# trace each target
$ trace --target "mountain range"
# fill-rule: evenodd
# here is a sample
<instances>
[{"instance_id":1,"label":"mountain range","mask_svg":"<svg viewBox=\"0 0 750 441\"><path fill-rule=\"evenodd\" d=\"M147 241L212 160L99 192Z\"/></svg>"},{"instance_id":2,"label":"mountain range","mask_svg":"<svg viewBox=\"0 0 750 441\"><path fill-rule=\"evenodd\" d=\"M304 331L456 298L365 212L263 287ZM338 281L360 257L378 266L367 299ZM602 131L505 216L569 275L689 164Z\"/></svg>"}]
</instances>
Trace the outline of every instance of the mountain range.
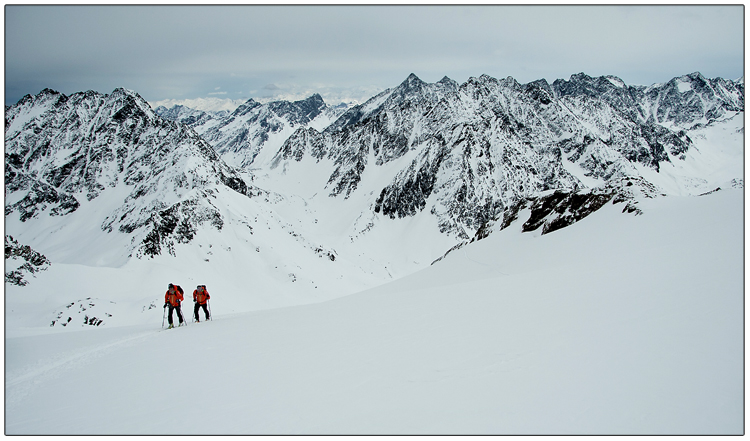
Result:
<instances>
[{"instance_id":1,"label":"mountain range","mask_svg":"<svg viewBox=\"0 0 750 441\"><path fill-rule=\"evenodd\" d=\"M328 106L318 94L301 101L260 103L250 99L232 111L202 111L181 106L152 108L135 92L119 88L107 95L91 91L67 95L48 89L6 108L5 132L6 232L18 246L29 246L54 264L72 264L115 269L148 262L189 268L229 290L242 290L249 280L264 291L243 302L249 308L302 303L341 296L406 275L441 258L449 251L520 221L523 230L547 234L581 220L607 203L621 203L626 215L638 215L638 200L666 195L699 195L723 186L743 187L742 152L745 80L707 79L698 72L650 86L629 86L615 76L591 77L582 73L549 84L545 79L522 85L512 78L472 77L461 85L447 77L429 84L412 74L401 83L352 108ZM6 282L24 280L18 271L9 279L6 267ZM152 289L142 282L134 282L140 290Z\"/></svg>"}]
</instances>

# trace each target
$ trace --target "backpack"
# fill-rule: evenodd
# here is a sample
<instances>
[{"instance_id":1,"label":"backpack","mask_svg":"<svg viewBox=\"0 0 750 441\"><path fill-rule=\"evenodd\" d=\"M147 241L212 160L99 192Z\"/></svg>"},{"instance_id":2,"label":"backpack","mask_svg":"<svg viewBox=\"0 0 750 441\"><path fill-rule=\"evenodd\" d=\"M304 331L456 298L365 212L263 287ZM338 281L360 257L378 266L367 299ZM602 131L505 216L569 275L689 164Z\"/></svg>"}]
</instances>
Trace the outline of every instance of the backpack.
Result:
<instances>
[{"instance_id":1,"label":"backpack","mask_svg":"<svg viewBox=\"0 0 750 441\"><path fill-rule=\"evenodd\" d=\"M200 304L205 304L209 297L208 291L206 289L205 285L198 285L198 287L194 293L195 298L193 299L196 301ZM203 292L198 292L198 288L203 288Z\"/></svg>"},{"instance_id":2,"label":"backpack","mask_svg":"<svg viewBox=\"0 0 750 441\"><path fill-rule=\"evenodd\" d=\"M180 294L184 296L184 292L182 288L178 285L174 285L175 289L178 291L179 291Z\"/></svg>"}]
</instances>

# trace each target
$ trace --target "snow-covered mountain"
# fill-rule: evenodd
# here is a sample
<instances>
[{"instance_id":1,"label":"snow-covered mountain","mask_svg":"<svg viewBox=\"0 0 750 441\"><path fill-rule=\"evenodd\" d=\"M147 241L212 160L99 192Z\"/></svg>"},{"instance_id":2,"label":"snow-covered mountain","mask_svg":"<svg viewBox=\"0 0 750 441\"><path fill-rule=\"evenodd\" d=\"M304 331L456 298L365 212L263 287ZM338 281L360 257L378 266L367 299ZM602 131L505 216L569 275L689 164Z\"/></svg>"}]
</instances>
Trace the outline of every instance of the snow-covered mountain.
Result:
<instances>
[{"instance_id":1,"label":"snow-covered mountain","mask_svg":"<svg viewBox=\"0 0 750 441\"><path fill-rule=\"evenodd\" d=\"M223 192L235 192L247 197L258 195L261 191L247 186L242 178L219 158L209 144L188 127L158 117L141 97L132 91L118 89L108 95L88 91L68 96L47 89L33 97L28 95L6 112L5 150L6 168L6 229L19 232L19 238L34 236L32 244L48 249L60 241L65 245L57 251L57 257L80 255L81 247L96 247L99 253L88 250L87 255L94 256L95 261L80 261L89 264L121 265L132 255L157 255L163 246L170 250L175 242L189 241L199 225L210 224L221 229L223 215L212 202ZM128 243L125 247L112 244Z\"/></svg>"},{"instance_id":2,"label":"snow-covered mountain","mask_svg":"<svg viewBox=\"0 0 750 441\"><path fill-rule=\"evenodd\" d=\"M745 84L720 79L709 80L696 73L652 88L629 87L616 77L591 78L582 73L550 84L543 80L523 85L510 78L500 80L484 75L460 85L447 78L433 84L424 83L412 74L398 87L384 91L362 105L354 107L322 131L300 127L281 147L270 167L298 171L312 166L307 162L299 168L292 165L308 156L329 169L325 187L330 196L349 198L355 191L375 193L368 201L371 211L393 218L411 216L425 209L438 218L441 231L464 239L473 235L483 224L502 215L506 207L552 189L573 190L592 187L631 176L641 176L670 193L700 193L717 183L705 178L718 168L699 156L705 153L696 139L704 135L695 131L722 123L737 130L733 143L741 142ZM730 178L741 178L741 167L735 167Z\"/></svg>"},{"instance_id":3,"label":"snow-covered mountain","mask_svg":"<svg viewBox=\"0 0 750 441\"><path fill-rule=\"evenodd\" d=\"M262 150L275 152L284 140L298 127L314 127L323 128L343 112L344 108L338 107L328 107L320 95L316 94L304 100L292 102L278 101L262 104L251 98L231 112L207 112L182 106L175 106L169 109L162 107L156 108L156 113L165 118L185 124L191 127L213 146L219 155L229 164L239 168L246 168L252 165Z\"/></svg>"},{"instance_id":4,"label":"snow-covered mountain","mask_svg":"<svg viewBox=\"0 0 750 441\"><path fill-rule=\"evenodd\" d=\"M459 84L448 78L427 84L412 74L403 83L349 109L328 107L318 94L297 102L245 103L229 114L179 107L153 109L135 92L119 89L107 95L87 91L67 96L47 89L6 109L6 230L16 241L51 260L50 270L29 276L47 278L72 264L99 268L101 280L111 278L121 285L108 299L127 303L134 291L146 292L179 278L229 291L237 311L319 301L349 294L401 277L429 265L448 251L506 228L526 209L533 214L523 230L549 233L581 220L606 204L620 204L628 215L640 214L639 201L665 195L698 195L718 188L742 187L744 83L692 74L650 87L630 86L613 76L594 78L580 74L548 84L544 79L523 85L510 78L500 80L484 75ZM105 299L94 289L58 302L57 309L90 297ZM135 309L152 306L158 299L151 294L135 300ZM117 313L104 324L119 323ZM144 271L150 277L132 276Z\"/></svg>"},{"instance_id":5,"label":"snow-covered mountain","mask_svg":"<svg viewBox=\"0 0 750 441\"><path fill-rule=\"evenodd\" d=\"M735 113L744 111L744 78L734 81L719 78L707 79L697 72L672 79L668 83L639 88L635 89L643 93L644 97L639 97L644 114L649 120L663 125L674 126L684 129L693 129L711 124L732 117Z\"/></svg>"}]
</instances>

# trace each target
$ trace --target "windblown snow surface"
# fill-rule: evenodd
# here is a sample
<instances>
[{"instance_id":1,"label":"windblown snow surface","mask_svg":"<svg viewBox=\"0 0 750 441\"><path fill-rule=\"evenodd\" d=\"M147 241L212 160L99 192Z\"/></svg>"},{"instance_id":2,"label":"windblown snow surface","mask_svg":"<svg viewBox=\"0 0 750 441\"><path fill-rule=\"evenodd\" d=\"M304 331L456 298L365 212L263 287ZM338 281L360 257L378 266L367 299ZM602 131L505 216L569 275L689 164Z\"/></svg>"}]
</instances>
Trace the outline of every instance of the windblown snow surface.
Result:
<instances>
[{"instance_id":1,"label":"windblown snow surface","mask_svg":"<svg viewBox=\"0 0 750 441\"><path fill-rule=\"evenodd\" d=\"M340 298L310 304L234 313L221 290L211 291L215 320L166 331L161 329L161 300L152 309L118 312L124 323L65 332L35 324L53 313L38 306L55 304L53 298L71 298L71 293L54 293L50 280L87 280L85 291L112 292L106 268L55 264L24 289L6 286L5 393L5 434L694 434L743 434L743 190L727 188L704 196L673 196L639 201L643 215L622 214L622 205L608 205L572 226L544 235L520 232L524 216L508 228L459 249L433 265L386 284ZM166 273L126 267L136 277L163 281Z\"/></svg>"}]
</instances>

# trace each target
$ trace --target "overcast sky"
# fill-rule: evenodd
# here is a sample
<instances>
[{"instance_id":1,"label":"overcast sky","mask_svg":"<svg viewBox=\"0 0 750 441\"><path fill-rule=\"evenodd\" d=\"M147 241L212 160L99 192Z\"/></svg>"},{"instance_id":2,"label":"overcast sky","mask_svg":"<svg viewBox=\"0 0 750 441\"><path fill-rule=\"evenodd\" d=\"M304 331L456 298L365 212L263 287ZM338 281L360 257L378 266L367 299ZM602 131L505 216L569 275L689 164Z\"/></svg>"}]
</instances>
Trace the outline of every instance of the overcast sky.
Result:
<instances>
[{"instance_id":1,"label":"overcast sky","mask_svg":"<svg viewBox=\"0 0 750 441\"><path fill-rule=\"evenodd\" d=\"M134 90L149 101L211 97L234 99L275 97L300 99L318 91L330 105L349 100L363 101L382 90L399 85L411 72L430 83L447 76L461 83L473 76L487 74L498 79L511 76L523 83L545 78L550 82L582 71L592 76L617 75L629 84L652 84L697 71L709 77L738 78L743 75L743 6L398 6L5 6L5 104L13 104L26 94L35 94L47 87L68 94L88 90L109 93L118 86Z\"/></svg>"}]
</instances>

